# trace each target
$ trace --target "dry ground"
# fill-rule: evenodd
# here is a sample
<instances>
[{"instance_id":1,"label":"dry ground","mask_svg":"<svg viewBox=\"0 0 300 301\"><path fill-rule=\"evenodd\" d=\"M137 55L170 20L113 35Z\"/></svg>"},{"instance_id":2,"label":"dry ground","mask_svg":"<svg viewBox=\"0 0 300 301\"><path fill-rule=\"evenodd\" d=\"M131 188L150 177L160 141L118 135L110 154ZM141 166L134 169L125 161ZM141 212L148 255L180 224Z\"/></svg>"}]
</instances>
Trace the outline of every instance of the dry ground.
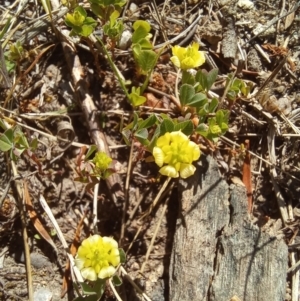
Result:
<instances>
[{"instance_id":1,"label":"dry ground","mask_svg":"<svg viewBox=\"0 0 300 301\"><path fill-rule=\"evenodd\" d=\"M145 257L163 208L158 202L151 214L141 218L156 196L165 179L159 178L155 164L143 161L146 155L138 144L134 144L132 155L125 144L119 131L121 122L128 123L132 110L105 58L84 41L76 40L66 53L66 45L72 45L62 17L53 22L37 23L38 18L46 13L41 5L34 1L3 1L1 5L1 29L3 29L9 13L14 17L11 28L1 41L8 39L8 45L19 40L28 54L9 78L13 86L1 88L1 120L6 116L20 123L29 140L36 136L39 141L35 155L42 167L31 157L23 155L15 164L20 179L15 181L10 158L6 153L0 153L0 165L2 205L0 213L0 295L3 300L25 300L28 296L22 224L17 203L21 201L15 186L26 182L35 213L50 234L54 228L39 202L40 194L44 196L68 244L72 243L78 223L85 211L87 215L80 237L81 241L90 234L93 217L93 191L86 191L84 185L76 181L76 159L80 150L78 144L64 146L37 131L55 136L60 135L59 123L64 121L75 142L88 145L102 141L104 150L110 150L111 156L119 162L119 173L108 182L101 181L98 196L98 229L101 234L120 239L121 229L125 228L121 247L129 253L124 268L153 301L168 300L168 278L169 262L178 207L176 180L171 184L161 199L168 204L147 263ZM289 245L298 242L300 160L299 155L300 50L299 21L299 9L277 21L277 17L293 9L297 3L290 1L174 1L156 1L129 2L122 15L126 29L130 29L135 19L142 19L151 22L154 45L159 45L168 40L175 40L172 44L188 45L191 41L198 41L208 57L204 69L219 68L219 77L212 90L221 98L224 93L226 75L236 71L237 77L253 84L252 94L257 96L250 100L238 98L234 104L224 100L223 106L231 111L229 131L216 145L203 145L204 152L213 155L218 162L222 173L229 182L242 179L243 161L239 147L246 139L250 139L253 197L252 219L266 231L277 230L284 234ZM41 238L30 220L28 206L25 215L28 238L26 242L30 252L32 283L36 300L72 300L74 289L60 299L62 282L67 255L55 233L52 238L57 248L57 254L51 245ZM169 59L171 51L167 50L160 58L150 85L154 90L148 91L145 113L158 98L162 109L173 109L169 96L174 94L175 71ZM115 49L115 62L126 79L135 80L135 70L130 52ZM124 279L125 285L118 290L123 300L142 300L141 296L134 290L128 280ZM92 116L88 116L81 105L87 95L75 92L83 79L84 88L90 97L89 103ZM54 112L68 107L68 115L43 117L43 113ZM109 287L102 300L115 300ZM261 28L273 21L272 26L260 33ZM80 80L75 77L79 68L83 73ZM96 125L99 132L95 138L92 127ZM127 173L130 158L132 166L131 172ZM197 25L191 25L199 15ZM27 113L37 113L33 119ZM95 117L99 122L88 122ZM146 261L143 273L139 272ZM291 288L289 283L287 299Z\"/></svg>"}]
</instances>

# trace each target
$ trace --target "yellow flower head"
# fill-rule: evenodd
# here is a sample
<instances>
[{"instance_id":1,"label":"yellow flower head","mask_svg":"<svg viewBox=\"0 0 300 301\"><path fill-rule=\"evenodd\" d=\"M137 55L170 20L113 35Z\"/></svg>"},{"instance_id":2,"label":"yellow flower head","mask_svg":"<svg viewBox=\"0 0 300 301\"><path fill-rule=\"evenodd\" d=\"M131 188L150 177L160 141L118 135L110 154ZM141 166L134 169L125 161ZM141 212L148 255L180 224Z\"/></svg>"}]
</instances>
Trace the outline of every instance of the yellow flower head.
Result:
<instances>
[{"instance_id":1,"label":"yellow flower head","mask_svg":"<svg viewBox=\"0 0 300 301\"><path fill-rule=\"evenodd\" d=\"M178 177L186 178L194 174L196 169L191 163L194 161L199 159L200 155L200 151L198 146L194 142L190 141L188 137L180 131L168 133L158 138L156 145L153 149L153 155L156 163L160 168L159 172L164 175L175 178Z\"/></svg>"},{"instance_id":2,"label":"yellow flower head","mask_svg":"<svg viewBox=\"0 0 300 301\"><path fill-rule=\"evenodd\" d=\"M172 55L171 60L175 66L184 70L195 68L200 66L204 64L205 62L205 57L203 52L199 51L199 44L194 42L189 46L185 48L185 47L176 46L172 47L172 51L173 57Z\"/></svg>"},{"instance_id":3,"label":"yellow flower head","mask_svg":"<svg viewBox=\"0 0 300 301\"><path fill-rule=\"evenodd\" d=\"M109 168L110 164L111 164L112 160L105 152L97 152L93 160L94 163L98 170L102 172Z\"/></svg>"},{"instance_id":4,"label":"yellow flower head","mask_svg":"<svg viewBox=\"0 0 300 301\"><path fill-rule=\"evenodd\" d=\"M95 281L99 278L103 279L111 277L115 272L115 267L119 265L120 261L120 255L118 247L118 243L113 239L109 237L102 237L98 235L93 235L83 241L81 245L78 250L75 260L75 264L81 272L83 278L91 281Z\"/></svg>"}]
</instances>

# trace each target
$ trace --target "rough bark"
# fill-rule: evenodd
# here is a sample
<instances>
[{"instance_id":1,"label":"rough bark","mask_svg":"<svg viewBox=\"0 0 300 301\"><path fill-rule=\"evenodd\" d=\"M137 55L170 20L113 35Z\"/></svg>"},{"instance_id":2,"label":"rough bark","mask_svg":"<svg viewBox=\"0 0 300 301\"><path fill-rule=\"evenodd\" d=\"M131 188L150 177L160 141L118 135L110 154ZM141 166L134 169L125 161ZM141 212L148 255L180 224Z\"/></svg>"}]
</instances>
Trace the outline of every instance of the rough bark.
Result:
<instances>
[{"instance_id":1,"label":"rough bark","mask_svg":"<svg viewBox=\"0 0 300 301\"><path fill-rule=\"evenodd\" d=\"M200 300L215 301L228 301L232 300L251 301L265 300L280 301L284 300L286 285L287 257L288 253L286 244L281 240L261 232L259 228L250 222L247 212L247 199L244 187L235 185L229 187L220 174L214 158L202 156L201 160L197 164L197 170L194 176L186 180L181 180L179 184L179 200L182 206L177 222L170 267L170 301Z\"/></svg>"}]
</instances>

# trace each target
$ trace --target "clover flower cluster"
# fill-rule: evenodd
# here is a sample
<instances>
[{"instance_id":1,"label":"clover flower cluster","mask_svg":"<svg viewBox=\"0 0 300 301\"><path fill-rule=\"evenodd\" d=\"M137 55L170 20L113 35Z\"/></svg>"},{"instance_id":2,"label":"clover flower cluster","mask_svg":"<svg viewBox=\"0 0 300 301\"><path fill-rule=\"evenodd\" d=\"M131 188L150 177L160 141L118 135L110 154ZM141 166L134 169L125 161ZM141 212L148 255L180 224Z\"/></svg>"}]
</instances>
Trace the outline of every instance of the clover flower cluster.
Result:
<instances>
[{"instance_id":1,"label":"clover flower cluster","mask_svg":"<svg viewBox=\"0 0 300 301\"><path fill-rule=\"evenodd\" d=\"M171 60L175 66L183 70L185 70L195 68L200 66L204 64L205 62L205 57L204 52L200 51L199 50L199 44L194 42L190 46L186 47L181 47L177 45L173 47L172 46L172 51L173 57L172 55Z\"/></svg>"},{"instance_id":2,"label":"clover flower cluster","mask_svg":"<svg viewBox=\"0 0 300 301\"><path fill-rule=\"evenodd\" d=\"M109 237L102 237L98 235L93 235L83 241L81 245L78 249L77 254L75 258L75 266L79 269L81 273L83 278L94 282L98 278L103 279L111 277L116 271L115 267L117 267L120 263L120 255L118 247L118 243L113 239Z\"/></svg>"},{"instance_id":3,"label":"clover flower cluster","mask_svg":"<svg viewBox=\"0 0 300 301\"><path fill-rule=\"evenodd\" d=\"M169 132L158 138L156 145L153 149L153 155L156 163L160 168L159 172L163 175L170 177L175 178L179 177L186 178L194 174L196 168L192 164L192 162L199 159L200 155L200 149L194 142L190 141L188 137L180 131L177 131L169 133Z\"/></svg>"}]
</instances>

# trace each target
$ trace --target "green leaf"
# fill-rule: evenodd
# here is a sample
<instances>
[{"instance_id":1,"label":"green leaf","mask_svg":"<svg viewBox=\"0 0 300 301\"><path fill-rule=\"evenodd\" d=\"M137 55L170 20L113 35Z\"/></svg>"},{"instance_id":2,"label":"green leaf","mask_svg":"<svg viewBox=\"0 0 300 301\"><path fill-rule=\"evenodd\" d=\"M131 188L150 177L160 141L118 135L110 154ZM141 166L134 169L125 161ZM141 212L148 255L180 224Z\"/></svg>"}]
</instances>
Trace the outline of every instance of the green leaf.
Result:
<instances>
[{"instance_id":1,"label":"green leaf","mask_svg":"<svg viewBox=\"0 0 300 301\"><path fill-rule=\"evenodd\" d=\"M146 102L146 97L140 95L140 87L137 88L133 87L132 86L132 91L129 95L130 98L129 99L130 103L135 107L141 105L145 102Z\"/></svg>"},{"instance_id":2,"label":"green leaf","mask_svg":"<svg viewBox=\"0 0 300 301\"><path fill-rule=\"evenodd\" d=\"M101 19L105 21L104 22L107 20L106 15L107 10L105 8L103 5L98 5L100 4L94 3L97 1L92 1L90 0L91 4L91 9L93 13Z\"/></svg>"},{"instance_id":3,"label":"green leaf","mask_svg":"<svg viewBox=\"0 0 300 301\"><path fill-rule=\"evenodd\" d=\"M7 126L4 122L3 119L0 119L0 126L4 131L7 130Z\"/></svg>"},{"instance_id":4,"label":"green leaf","mask_svg":"<svg viewBox=\"0 0 300 301\"><path fill-rule=\"evenodd\" d=\"M148 74L151 70L152 71L156 64L158 57L156 53L154 51L150 50L143 50L136 56L138 66L139 66L144 74Z\"/></svg>"},{"instance_id":5,"label":"green leaf","mask_svg":"<svg viewBox=\"0 0 300 301\"><path fill-rule=\"evenodd\" d=\"M179 95L181 105L187 105L192 98L193 98L195 94L195 90L193 86L187 84L183 84L180 88L180 97Z\"/></svg>"},{"instance_id":6,"label":"green leaf","mask_svg":"<svg viewBox=\"0 0 300 301\"><path fill-rule=\"evenodd\" d=\"M139 29L139 28L143 28L143 30L147 33L149 33L151 29L151 28L150 24L146 21L140 20L138 20L134 22L133 27L133 28L135 31Z\"/></svg>"},{"instance_id":7,"label":"green leaf","mask_svg":"<svg viewBox=\"0 0 300 301\"><path fill-rule=\"evenodd\" d=\"M138 123L140 119L138 114L135 110L133 113L133 128L132 126L133 131L137 130L138 126ZM137 90L138 92L140 88L137 88Z\"/></svg>"},{"instance_id":8,"label":"green leaf","mask_svg":"<svg viewBox=\"0 0 300 301\"><path fill-rule=\"evenodd\" d=\"M25 148L23 149L27 149L29 148L29 144L27 140L27 139L22 131L19 127L16 127L14 133L14 144L20 149Z\"/></svg>"},{"instance_id":9,"label":"green leaf","mask_svg":"<svg viewBox=\"0 0 300 301\"><path fill-rule=\"evenodd\" d=\"M144 128L148 128L152 126L156 123L157 119L157 117L153 114L154 115L150 115L147 119L140 122L138 128L140 129Z\"/></svg>"},{"instance_id":10,"label":"green leaf","mask_svg":"<svg viewBox=\"0 0 300 301\"><path fill-rule=\"evenodd\" d=\"M228 129L229 128L227 123L223 122L222 122L221 126L222 134L224 134Z\"/></svg>"},{"instance_id":11,"label":"green leaf","mask_svg":"<svg viewBox=\"0 0 300 301\"><path fill-rule=\"evenodd\" d=\"M188 84L194 86L195 84L195 78L191 73L186 70L183 70L182 72L182 76L181 83L184 84Z\"/></svg>"},{"instance_id":12,"label":"green leaf","mask_svg":"<svg viewBox=\"0 0 300 301\"><path fill-rule=\"evenodd\" d=\"M151 27L149 23L145 21L140 20L133 22L133 26L134 32L133 32L131 40L132 40L132 44L140 44L143 49L151 49L152 47L151 43L149 41L150 35L149 33L151 29Z\"/></svg>"},{"instance_id":13,"label":"green leaf","mask_svg":"<svg viewBox=\"0 0 300 301\"><path fill-rule=\"evenodd\" d=\"M191 120L188 120L181 122L177 124L175 124L174 129L174 131L178 131L181 130L184 134L188 136L192 134L194 129L193 124Z\"/></svg>"},{"instance_id":14,"label":"green leaf","mask_svg":"<svg viewBox=\"0 0 300 301\"><path fill-rule=\"evenodd\" d=\"M38 145L38 140L39 139L35 138L31 141L30 145L30 149L33 151L35 151Z\"/></svg>"},{"instance_id":15,"label":"green leaf","mask_svg":"<svg viewBox=\"0 0 300 301\"><path fill-rule=\"evenodd\" d=\"M84 37L87 37L93 32L94 28L92 26L88 25L82 25L80 32L78 32L78 34Z\"/></svg>"},{"instance_id":16,"label":"green leaf","mask_svg":"<svg viewBox=\"0 0 300 301\"><path fill-rule=\"evenodd\" d=\"M5 25L1 31L0 34L0 40L2 40L3 36L6 34L11 23L11 19L13 18L9 17L8 17L6 21Z\"/></svg>"},{"instance_id":17,"label":"green leaf","mask_svg":"<svg viewBox=\"0 0 300 301\"><path fill-rule=\"evenodd\" d=\"M228 129L229 110L228 112L228 110L220 110L216 112L216 121L218 125L221 129L223 135Z\"/></svg>"},{"instance_id":18,"label":"green leaf","mask_svg":"<svg viewBox=\"0 0 300 301\"><path fill-rule=\"evenodd\" d=\"M79 6L74 9L74 13L72 14L68 13L66 16L65 21L66 25L72 28L71 35L77 34L86 37L90 35L93 31L97 24L97 23L93 18L89 17L87 17L87 14L85 10L82 6Z\"/></svg>"},{"instance_id":19,"label":"green leaf","mask_svg":"<svg viewBox=\"0 0 300 301\"><path fill-rule=\"evenodd\" d=\"M141 143L144 145L150 144L149 143L148 139L147 141L148 135L148 130L146 129L141 129L137 131L134 134L135 138Z\"/></svg>"},{"instance_id":20,"label":"green leaf","mask_svg":"<svg viewBox=\"0 0 300 301\"><path fill-rule=\"evenodd\" d=\"M174 124L172 120L168 119L164 119L161 124L160 127L160 136L161 136L168 132L173 132L174 130Z\"/></svg>"},{"instance_id":21,"label":"green leaf","mask_svg":"<svg viewBox=\"0 0 300 301\"><path fill-rule=\"evenodd\" d=\"M124 140L126 144L126 145L130 145L130 141L132 136L132 132L128 129L124 128L122 131L122 135Z\"/></svg>"},{"instance_id":22,"label":"green leaf","mask_svg":"<svg viewBox=\"0 0 300 301\"><path fill-rule=\"evenodd\" d=\"M134 44L132 47L133 55L135 59L136 61L137 59L140 54L142 50L141 45L139 44Z\"/></svg>"},{"instance_id":23,"label":"green leaf","mask_svg":"<svg viewBox=\"0 0 300 301\"><path fill-rule=\"evenodd\" d=\"M207 79L207 73L205 73L201 70L199 70L196 75L195 77L196 81L197 82L201 85L202 89L207 91L208 84Z\"/></svg>"},{"instance_id":24,"label":"green leaf","mask_svg":"<svg viewBox=\"0 0 300 301\"><path fill-rule=\"evenodd\" d=\"M211 113L215 112L215 111L217 108L219 103L217 99L218 98L213 98L209 104L208 108L208 112Z\"/></svg>"},{"instance_id":25,"label":"green leaf","mask_svg":"<svg viewBox=\"0 0 300 301\"><path fill-rule=\"evenodd\" d=\"M81 288L82 288L84 296L85 295L97 295L97 292L96 292L94 287L92 287L86 283L85 282L81 282L83 283L80 283Z\"/></svg>"},{"instance_id":26,"label":"green leaf","mask_svg":"<svg viewBox=\"0 0 300 301\"><path fill-rule=\"evenodd\" d=\"M75 12L77 13L81 16L85 18L84 19L87 17L87 13L85 9L81 6L77 6L74 10L74 14Z\"/></svg>"},{"instance_id":27,"label":"green leaf","mask_svg":"<svg viewBox=\"0 0 300 301\"><path fill-rule=\"evenodd\" d=\"M212 69L207 75L207 88L206 86L207 91L209 91L216 79L218 75L218 69Z\"/></svg>"},{"instance_id":28,"label":"green leaf","mask_svg":"<svg viewBox=\"0 0 300 301\"><path fill-rule=\"evenodd\" d=\"M110 23L113 24L114 24L120 15L120 14L116 9L110 16Z\"/></svg>"},{"instance_id":29,"label":"green leaf","mask_svg":"<svg viewBox=\"0 0 300 301\"><path fill-rule=\"evenodd\" d=\"M200 124L199 124L195 131L204 137L207 137L209 128L208 127L206 124L202 123Z\"/></svg>"},{"instance_id":30,"label":"green leaf","mask_svg":"<svg viewBox=\"0 0 300 301\"><path fill-rule=\"evenodd\" d=\"M121 248L117 249L119 250L120 259L120 263L125 263L126 261L126 255L123 249Z\"/></svg>"},{"instance_id":31,"label":"green leaf","mask_svg":"<svg viewBox=\"0 0 300 301\"><path fill-rule=\"evenodd\" d=\"M19 40L15 43L10 45L9 50L10 50L9 53L8 58L10 61L14 61L16 62L22 59L22 58L24 54L24 50Z\"/></svg>"},{"instance_id":32,"label":"green leaf","mask_svg":"<svg viewBox=\"0 0 300 301\"><path fill-rule=\"evenodd\" d=\"M97 293L98 297L101 297L103 294L105 289L106 283L106 279L102 279L98 278L94 283L94 288Z\"/></svg>"},{"instance_id":33,"label":"green leaf","mask_svg":"<svg viewBox=\"0 0 300 301\"><path fill-rule=\"evenodd\" d=\"M89 25L93 27L94 29L97 25L97 21L91 17L87 17L84 22L85 25Z\"/></svg>"},{"instance_id":34,"label":"green leaf","mask_svg":"<svg viewBox=\"0 0 300 301\"><path fill-rule=\"evenodd\" d=\"M139 27L133 32L132 39L132 43L135 44L139 44L140 41L144 39L149 40L145 37L147 37L148 33L145 29L146 28L140 27Z\"/></svg>"},{"instance_id":35,"label":"green leaf","mask_svg":"<svg viewBox=\"0 0 300 301\"><path fill-rule=\"evenodd\" d=\"M196 94L190 99L186 105L193 107L199 108L200 107L204 106L204 105L207 101L206 95L202 93L198 93Z\"/></svg>"},{"instance_id":36,"label":"green leaf","mask_svg":"<svg viewBox=\"0 0 300 301\"><path fill-rule=\"evenodd\" d=\"M224 118L224 114L222 110L220 110L216 112L216 117L215 115L216 121L217 124L221 124L222 123Z\"/></svg>"},{"instance_id":37,"label":"green leaf","mask_svg":"<svg viewBox=\"0 0 300 301\"><path fill-rule=\"evenodd\" d=\"M76 27L81 27L87 15L87 14L84 8L80 6L79 6L74 9L74 13L73 14L67 13L65 20L66 25L72 27L73 29L74 25Z\"/></svg>"},{"instance_id":38,"label":"green leaf","mask_svg":"<svg viewBox=\"0 0 300 301\"><path fill-rule=\"evenodd\" d=\"M6 131L5 132L5 133L0 136L0 150L4 152L9 150L13 148L14 145L13 142L14 133L13 128L11 128Z\"/></svg>"},{"instance_id":39,"label":"green leaf","mask_svg":"<svg viewBox=\"0 0 300 301\"><path fill-rule=\"evenodd\" d=\"M226 95L226 97L233 101L235 101L235 100L237 96L236 92L232 91L234 90L229 90Z\"/></svg>"},{"instance_id":40,"label":"green leaf","mask_svg":"<svg viewBox=\"0 0 300 301\"><path fill-rule=\"evenodd\" d=\"M149 40L148 38L144 38L140 40L139 39L138 45L140 45L141 49L145 50L149 50L153 48L152 44ZM135 43L134 45L136 45Z\"/></svg>"},{"instance_id":41,"label":"green leaf","mask_svg":"<svg viewBox=\"0 0 300 301\"><path fill-rule=\"evenodd\" d=\"M112 278L112 282L114 285L115 286L120 286L122 284L122 280L121 279L118 275L114 275Z\"/></svg>"},{"instance_id":42,"label":"green leaf","mask_svg":"<svg viewBox=\"0 0 300 301\"><path fill-rule=\"evenodd\" d=\"M85 157L85 161L88 161L89 159L98 149L96 145L91 145L89 148Z\"/></svg>"}]
</instances>

